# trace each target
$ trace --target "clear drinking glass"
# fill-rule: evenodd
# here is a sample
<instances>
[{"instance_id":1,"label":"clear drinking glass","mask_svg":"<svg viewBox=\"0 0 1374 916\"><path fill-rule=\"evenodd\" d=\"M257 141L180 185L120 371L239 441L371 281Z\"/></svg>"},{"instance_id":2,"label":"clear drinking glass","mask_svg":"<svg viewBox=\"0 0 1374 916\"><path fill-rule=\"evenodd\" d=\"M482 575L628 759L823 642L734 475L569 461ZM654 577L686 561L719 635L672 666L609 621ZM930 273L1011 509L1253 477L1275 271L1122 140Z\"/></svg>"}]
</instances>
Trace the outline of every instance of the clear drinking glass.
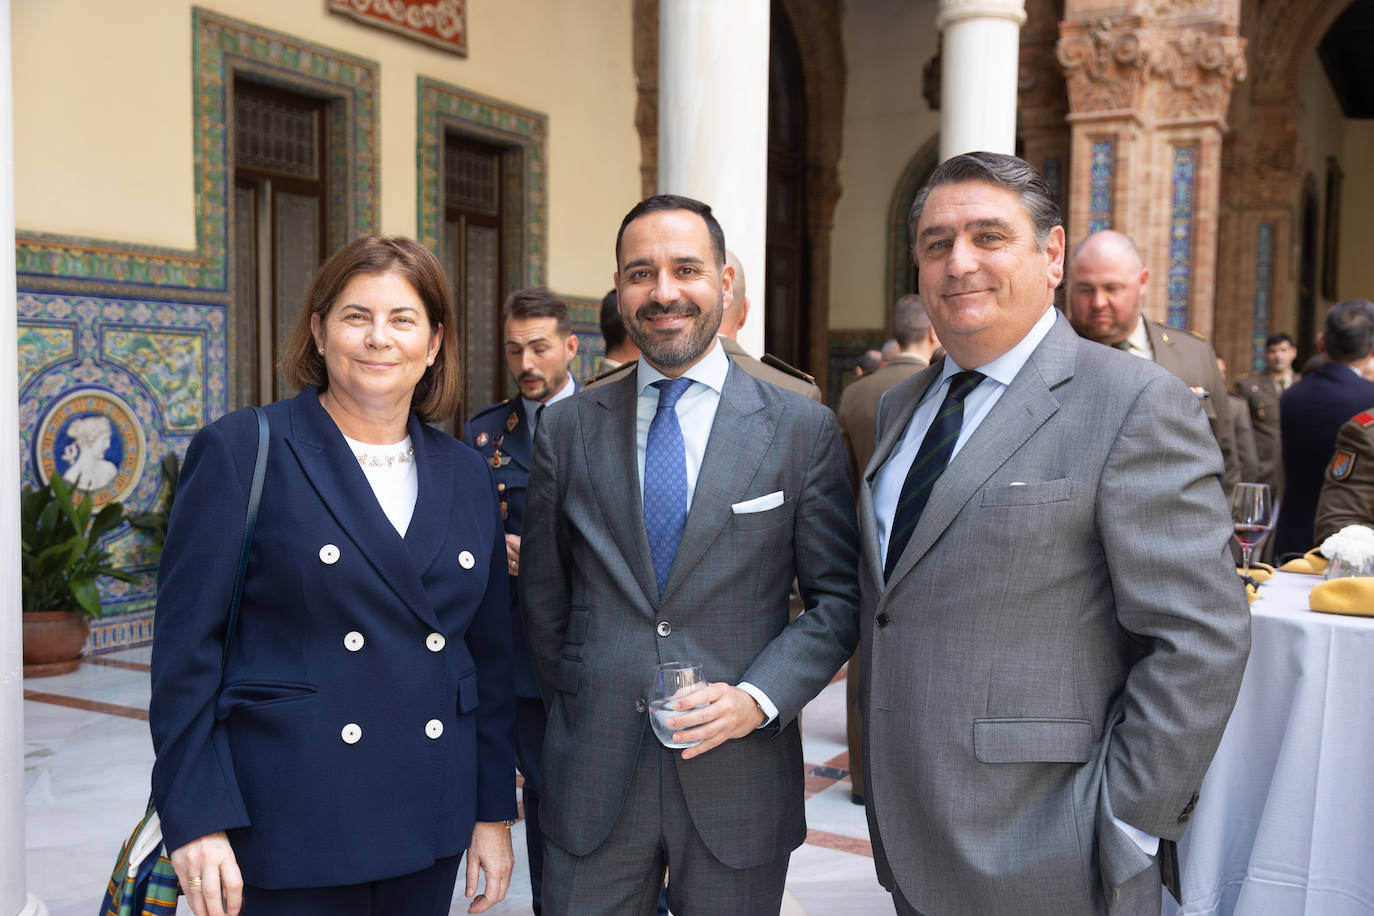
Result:
<instances>
[{"instance_id":1,"label":"clear drinking glass","mask_svg":"<svg viewBox=\"0 0 1374 916\"><path fill-rule=\"evenodd\" d=\"M1248 575L1253 548L1259 544L1269 532L1272 522L1273 505L1269 485L1261 483L1239 483L1233 490L1230 503L1235 535L1242 549L1243 566L1242 575Z\"/></svg>"},{"instance_id":2,"label":"clear drinking glass","mask_svg":"<svg viewBox=\"0 0 1374 916\"><path fill-rule=\"evenodd\" d=\"M690 661L671 661L661 663L656 666L650 698L650 720L655 734L664 746L671 749L685 749L699 744L700 740L677 743L673 741L673 735L684 730L668 728L664 723L673 716L689 711L673 708L677 698L705 685L701 663Z\"/></svg>"}]
</instances>

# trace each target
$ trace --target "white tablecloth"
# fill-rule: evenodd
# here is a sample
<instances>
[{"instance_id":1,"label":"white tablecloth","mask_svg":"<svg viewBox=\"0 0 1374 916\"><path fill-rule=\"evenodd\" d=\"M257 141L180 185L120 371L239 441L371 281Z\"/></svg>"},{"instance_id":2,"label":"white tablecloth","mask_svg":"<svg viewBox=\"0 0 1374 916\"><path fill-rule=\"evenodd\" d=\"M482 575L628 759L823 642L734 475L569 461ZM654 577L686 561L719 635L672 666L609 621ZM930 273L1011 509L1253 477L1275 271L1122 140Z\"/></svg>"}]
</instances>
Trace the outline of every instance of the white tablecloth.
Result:
<instances>
[{"instance_id":1,"label":"white tablecloth","mask_svg":"<svg viewBox=\"0 0 1374 916\"><path fill-rule=\"evenodd\" d=\"M1185 907L1179 908L1166 892L1164 914L1261 916L1374 916L1374 618L1321 614L1308 610L1308 594L1319 577L1280 573L1261 587L1261 595L1253 605L1253 647L1234 713L1201 790L1201 796L1180 850Z\"/></svg>"}]
</instances>

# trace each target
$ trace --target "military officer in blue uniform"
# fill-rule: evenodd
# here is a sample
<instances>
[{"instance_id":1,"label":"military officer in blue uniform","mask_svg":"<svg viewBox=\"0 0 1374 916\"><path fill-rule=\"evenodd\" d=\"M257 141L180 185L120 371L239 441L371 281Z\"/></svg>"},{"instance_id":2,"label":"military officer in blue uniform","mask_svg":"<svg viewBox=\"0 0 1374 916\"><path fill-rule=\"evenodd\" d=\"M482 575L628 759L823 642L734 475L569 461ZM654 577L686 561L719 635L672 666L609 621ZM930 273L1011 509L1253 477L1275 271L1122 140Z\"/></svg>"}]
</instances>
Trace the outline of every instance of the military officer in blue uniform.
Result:
<instances>
[{"instance_id":1,"label":"military officer in blue uniform","mask_svg":"<svg viewBox=\"0 0 1374 916\"><path fill-rule=\"evenodd\" d=\"M540 914L544 837L539 825L539 801L542 788L541 759L546 716L525 638L516 592L526 488L532 456L533 437L542 407L572 395L577 387L568 369L578 350L578 339L571 331L570 313L565 303L547 288L538 285L512 293L503 307L503 337L506 360L520 394L486 407L471 418L465 428L464 441L480 453L492 469L505 526L515 663L515 689L517 708L516 761L524 780L523 797L533 910Z\"/></svg>"}]
</instances>

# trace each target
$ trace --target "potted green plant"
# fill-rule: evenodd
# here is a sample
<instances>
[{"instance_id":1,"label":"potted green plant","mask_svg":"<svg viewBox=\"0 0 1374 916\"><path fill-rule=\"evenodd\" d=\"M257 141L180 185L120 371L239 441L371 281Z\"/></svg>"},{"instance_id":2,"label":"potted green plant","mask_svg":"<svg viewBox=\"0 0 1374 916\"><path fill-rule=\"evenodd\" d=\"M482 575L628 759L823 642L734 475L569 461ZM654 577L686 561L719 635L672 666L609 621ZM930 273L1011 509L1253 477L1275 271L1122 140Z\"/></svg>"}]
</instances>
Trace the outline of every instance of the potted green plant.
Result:
<instances>
[{"instance_id":1,"label":"potted green plant","mask_svg":"<svg viewBox=\"0 0 1374 916\"><path fill-rule=\"evenodd\" d=\"M95 513L91 498L79 498L59 475L54 474L44 486L20 491L24 676L46 676L75 670L92 619L102 616L96 578L104 574L129 583L137 580L132 575L109 566L109 552L99 539L124 521L123 504L111 501Z\"/></svg>"},{"instance_id":2,"label":"potted green plant","mask_svg":"<svg viewBox=\"0 0 1374 916\"><path fill-rule=\"evenodd\" d=\"M152 541L150 555L153 559L159 557L165 538L179 475L179 460L175 452L167 452L160 462L162 485L157 503L152 511L126 517L131 526L146 533Z\"/></svg>"}]
</instances>

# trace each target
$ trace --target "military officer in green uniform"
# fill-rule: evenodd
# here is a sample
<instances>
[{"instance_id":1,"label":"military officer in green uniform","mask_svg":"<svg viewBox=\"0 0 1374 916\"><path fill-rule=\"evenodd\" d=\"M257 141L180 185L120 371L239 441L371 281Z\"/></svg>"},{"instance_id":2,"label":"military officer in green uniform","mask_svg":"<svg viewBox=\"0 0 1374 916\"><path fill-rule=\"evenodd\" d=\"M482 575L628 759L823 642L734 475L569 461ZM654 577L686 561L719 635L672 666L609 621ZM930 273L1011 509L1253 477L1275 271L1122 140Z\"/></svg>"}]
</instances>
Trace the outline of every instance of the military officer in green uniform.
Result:
<instances>
[{"instance_id":1,"label":"military officer in green uniform","mask_svg":"<svg viewBox=\"0 0 1374 916\"><path fill-rule=\"evenodd\" d=\"M1319 546L1327 537L1348 525L1362 525L1374 527L1374 406L1345 423L1339 431L1335 450L1327 467L1318 502L1314 528L1315 544Z\"/></svg>"}]
</instances>

